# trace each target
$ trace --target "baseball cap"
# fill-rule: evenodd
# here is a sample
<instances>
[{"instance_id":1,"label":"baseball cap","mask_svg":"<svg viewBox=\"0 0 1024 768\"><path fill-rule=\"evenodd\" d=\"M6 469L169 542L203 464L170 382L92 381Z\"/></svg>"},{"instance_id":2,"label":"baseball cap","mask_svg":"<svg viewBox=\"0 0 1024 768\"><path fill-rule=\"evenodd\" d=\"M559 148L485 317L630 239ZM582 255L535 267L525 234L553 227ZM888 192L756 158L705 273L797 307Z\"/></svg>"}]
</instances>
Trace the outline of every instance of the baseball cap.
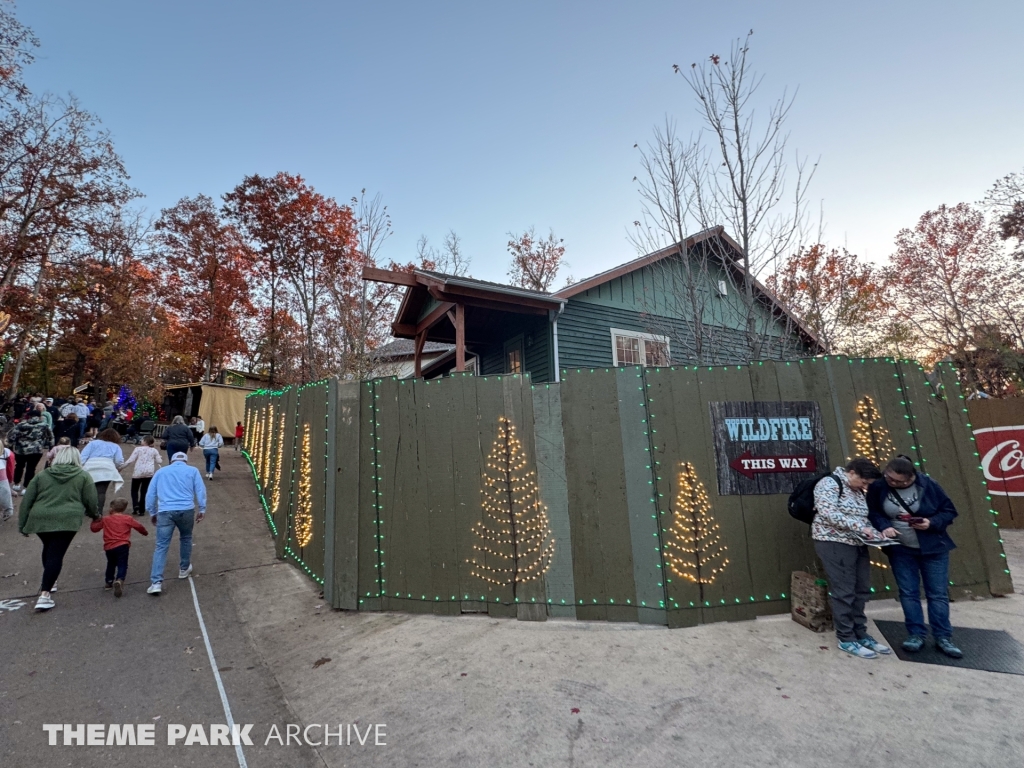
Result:
<instances>
[{"instance_id":1,"label":"baseball cap","mask_svg":"<svg viewBox=\"0 0 1024 768\"><path fill-rule=\"evenodd\" d=\"M187 453L178 451L174 454L171 459L172 462L177 461L187 461Z\"/></svg>"}]
</instances>

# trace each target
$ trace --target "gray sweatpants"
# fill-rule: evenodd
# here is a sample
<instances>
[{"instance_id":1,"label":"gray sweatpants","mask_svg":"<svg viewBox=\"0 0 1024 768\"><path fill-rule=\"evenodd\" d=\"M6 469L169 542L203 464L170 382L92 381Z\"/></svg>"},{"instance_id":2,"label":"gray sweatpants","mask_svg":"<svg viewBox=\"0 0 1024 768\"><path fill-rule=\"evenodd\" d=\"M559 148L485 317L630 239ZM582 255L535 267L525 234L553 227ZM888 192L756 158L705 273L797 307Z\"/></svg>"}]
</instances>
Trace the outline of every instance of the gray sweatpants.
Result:
<instances>
[{"instance_id":1,"label":"gray sweatpants","mask_svg":"<svg viewBox=\"0 0 1024 768\"><path fill-rule=\"evenodd\" d=\"M865 604L870 596L870 560L867 546L857 546L834 542L814 541L815 550L822 561L828 578L829 594L836 633L840 642L848 642L863 638L867 635L866 618L864 611Z\"/></svg>"}]
</instances>

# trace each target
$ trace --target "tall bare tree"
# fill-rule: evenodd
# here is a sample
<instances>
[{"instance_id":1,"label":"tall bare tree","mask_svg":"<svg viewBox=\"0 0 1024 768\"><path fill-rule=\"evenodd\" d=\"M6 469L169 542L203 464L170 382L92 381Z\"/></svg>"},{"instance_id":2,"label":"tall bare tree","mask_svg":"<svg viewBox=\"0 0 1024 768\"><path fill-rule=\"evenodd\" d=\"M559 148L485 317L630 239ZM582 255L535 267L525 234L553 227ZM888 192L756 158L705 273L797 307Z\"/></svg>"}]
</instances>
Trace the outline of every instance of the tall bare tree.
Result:
<instances>
[{"instance_id":1,"label":"tall bare tree","mask_svg":"<svg viewBox=\"0 0 1024 768\"><path fill-rule=\"evenodd\" d=\"M468 276L471 259L463 251L461 238L452 228L444 236L440 249L431 246L426 235L422 235L417 242L417 255L421 264L434 264L433 269L444 274L459 276Z\"/></svg>"},{"instance_id":2,"label":"tall bare tree","mask_svg":"<svg viewBox=\"0 0 1024 768\"><path fill-rule=\"evenodd\" d=\"M798 157L790 158L785 123L794 99L785 91L761 113L757 112L763 76L755 72L748 57L752 32L732 44L728 59L716 54L688 69L673 67L690 89L700 121L700 132L681 143L671 120L656 129L653 141L640 151L642 172L638 178L643 211L630 238L642 250L679 243L681 264L666 260L662 266L682 272L672 289L677 312L686 322L692 337L688 353L701 362L720 359L728 325L738 322L745 336L747 360L791 355L798 350L786 317L781 317L758 287L758 277L777 268L780 258L796 251L806 222L805 190L815 169ZM739 264L732 265L731 249L705 249L695 255L686 248L686 235L722 225L739 245ZM731 302L719 302L714 293L722 288L737 291L743 308L737 318Z\"/></svg>"}]
</instances>

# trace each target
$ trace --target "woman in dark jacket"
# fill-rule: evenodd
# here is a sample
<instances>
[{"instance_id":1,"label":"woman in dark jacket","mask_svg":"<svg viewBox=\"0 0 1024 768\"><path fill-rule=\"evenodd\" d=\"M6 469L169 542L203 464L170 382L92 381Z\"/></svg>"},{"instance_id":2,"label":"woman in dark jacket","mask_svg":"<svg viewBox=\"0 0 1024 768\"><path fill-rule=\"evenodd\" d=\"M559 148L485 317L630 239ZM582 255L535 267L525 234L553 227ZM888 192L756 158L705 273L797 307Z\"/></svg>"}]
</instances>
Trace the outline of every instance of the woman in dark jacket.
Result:
<instances>
[{"instance_id":1,"label":"woman in dark jacket","mask_svg":"<svg viewBox=\"0 0 1024 768\"><path fill-rule=\"evenodd\" d=\"M928 610L928 619L937 647L948 656L961 659L963 653L953 642L949 611L948 585L949 553L956 546L945 530L957 516L956 508L939 484L926 475L918 473L912 461L904 456L898 456L886 466L882 479L875 481L868 490L867 499L870 523L887 537L897 539L899 544L885 548L897 586L904 613L908 637L903 644L905 651L916 652L922 648L927 632L920 600L920 586L923 581Z\"/></svg>"},{"instance_id":2,"label":"woman in dark jacket","mask_svg":"<svg viewBox=\"0 0 1024 768\"><path fill-rule=\"evenodd\" d=\"M187 453L189 449L195 446L196 441L193 433L185 423L183 417L179 415L174 417L171 425L162 436L166 442L166 447L169 463L174 454L178 452Z\"/></svg>"}]
</instances>

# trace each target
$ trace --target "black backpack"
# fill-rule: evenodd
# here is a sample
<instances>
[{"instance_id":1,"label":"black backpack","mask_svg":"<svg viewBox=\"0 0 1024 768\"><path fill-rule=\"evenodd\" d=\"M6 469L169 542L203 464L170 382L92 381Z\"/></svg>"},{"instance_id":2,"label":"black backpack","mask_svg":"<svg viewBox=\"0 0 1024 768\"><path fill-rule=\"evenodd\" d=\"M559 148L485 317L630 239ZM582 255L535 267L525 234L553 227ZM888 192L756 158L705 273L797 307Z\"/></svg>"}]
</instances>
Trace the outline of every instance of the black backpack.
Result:
<instances>
[{"instance_id":1,"label":"black backpack","mask_svg":"<svg viewBox=\"0 0 1024 768\"><path fill-rule=\"evenodd\" d=\"M842 483L838 477L830 473L819 473L800 482L791 494L788 501L789 514L794 518L809 525L813 522L815 511L814 489L820 480L830 476L838 485L840 498L843 490Z\"/></svg>"}]
</instances>

